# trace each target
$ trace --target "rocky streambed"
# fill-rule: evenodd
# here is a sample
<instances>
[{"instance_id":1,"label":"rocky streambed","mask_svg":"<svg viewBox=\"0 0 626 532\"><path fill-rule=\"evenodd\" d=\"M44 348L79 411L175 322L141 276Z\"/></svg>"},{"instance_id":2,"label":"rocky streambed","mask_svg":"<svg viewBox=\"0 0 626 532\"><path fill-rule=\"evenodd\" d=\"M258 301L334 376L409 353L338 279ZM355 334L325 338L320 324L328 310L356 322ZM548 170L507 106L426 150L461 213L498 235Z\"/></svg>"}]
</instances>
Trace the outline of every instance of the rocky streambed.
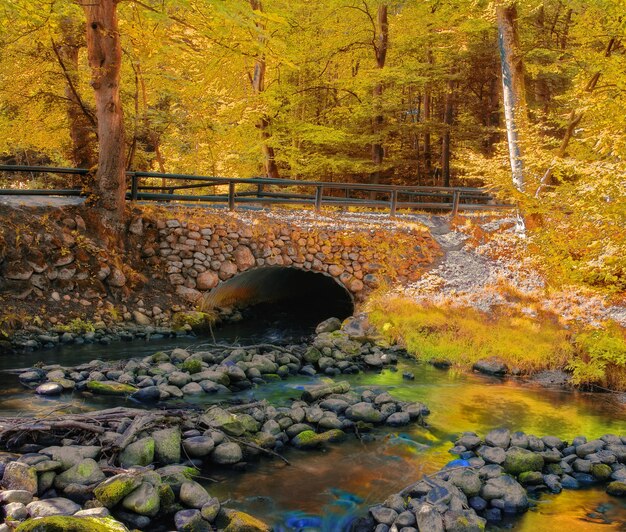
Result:
<instances>
[{"instance_id":1,"label":"rocky streambed","mask_svg":"<svg viewBox=\"0 0 626 532\"><path fill-rule=\"evenodd\" d=\"M336 319L324 322L311 342L281 346L267 344L239 347L207 344L161 352L142 358L109 362L95 361L70 367L38 365L18 373L24 389L56 408L35 418L0 417L0 477L2 481L0 504L6 521L0 530L107 530L265 530L300 525L337 530L403 530L479 530L515 518L533 507L538 496L576 488L606 489L609 497L623 497L626 466L626 445L622 437L606 435L596 441L570 437L571 442L552 437L539 438L503 428L489 432L482 438L474 433L440 434L457 457L440 470L408 471L402 477L409 486L389 496L377 489L378 505L362 508L329 528L298 518L285 527L253 505L242 504L247 493L267 493L257 472L269 465L270 477L280 482L290 474L302 485L304 478L298 464L310 462L307 457L338 457L337 450L346 448L348 453L366 453L369 444L385 454L382 441L409 443L422 454L426 448L412 441L430 412L424 403L437 405L436 415L464 404L463 396L437 379L450 374L404 361L402 350L377 345L357 318L340 325ZM102 397L124 406L91 412L74 413L68 397L94 405L93 398ZM527 419L518 416L512 402L500 413L491 390L488 423ZM258 399L261 390L305 378L305 386L288 386L282 400ZM224 480L240 476L249 486L230 491L218 488ZM333 463L336 470L350 467L345 458ZM465 409L462 428L476 415ZM355 460L353 474L367 482ZM428 454L438 466L450 460ZM405 383L389 390L384 382ZM506 397L516 396L515 389L507 389ZM387 472L398 476L397 465ZM476 425L484 431L486 419ZM432 394L419 395L430 386ZM560 415L569 416L566 405Z\"/></svg>"}]
</instances>

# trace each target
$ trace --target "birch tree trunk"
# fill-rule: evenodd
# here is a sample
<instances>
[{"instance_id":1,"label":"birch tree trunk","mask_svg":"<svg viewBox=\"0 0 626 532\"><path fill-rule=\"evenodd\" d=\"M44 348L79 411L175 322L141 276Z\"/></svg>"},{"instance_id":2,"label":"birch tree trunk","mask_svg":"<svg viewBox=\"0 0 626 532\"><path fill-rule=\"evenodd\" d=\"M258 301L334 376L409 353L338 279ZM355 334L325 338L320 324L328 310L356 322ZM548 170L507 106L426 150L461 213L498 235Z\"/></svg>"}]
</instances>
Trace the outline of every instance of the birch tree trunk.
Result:
<instances>
[{"instance_id":1,"label":"birch tree trunk","mask_svg":"<svg viewBox=\"0 0 626 532\"><path fill-rule=\"evenodd\" d=\"M83 4L86 17L86 29L88 56L92 74L91 84L95 93L99 146L98 166L93 189L95 204L104 232L111 232L110 236L119 241L124 220L126 184L125 163L125 141L123 113L120 97L121 46L116 12L117 0L100 0Z\"/></svg>"},{"instance_id":2,"label":"birch tree trunk","mask_svg":"<svg viewBox=\"0 0 626 532\"><path fill-rule=\"evenodd\" d=\"M517 27L517 13L516 2L508 4L498 4L496 9L503 91L503 102L513 183L520 192L524 190L523 156L520 141L520 130L526 120L526 106L523 62L519 47L519 41Z\"/></svg>"},{"instance_id":3,"label":"birch tree trunk","mask_svg":"<svg viewBox=\"0 0 626 532\"><path fill-rule=\"evenodd\" d=\"M257 127L260 133L265 175L270 178L279 178L279 172L275 160L275 153L274 149L269 143L271 135L269 129L271 121L269 117L263 114L257 123ZM262 22L257 21L255 25L259 31L258 41L260 49L255 62L252 78L252 83L253 91L258 95L262 94L265 89L266 59L263 49L266 43L266 38L264 34L265 27ZM263 8L260 0L250 0L250 5L253 11L263 12Z\"/></svg>"}]
</instances>

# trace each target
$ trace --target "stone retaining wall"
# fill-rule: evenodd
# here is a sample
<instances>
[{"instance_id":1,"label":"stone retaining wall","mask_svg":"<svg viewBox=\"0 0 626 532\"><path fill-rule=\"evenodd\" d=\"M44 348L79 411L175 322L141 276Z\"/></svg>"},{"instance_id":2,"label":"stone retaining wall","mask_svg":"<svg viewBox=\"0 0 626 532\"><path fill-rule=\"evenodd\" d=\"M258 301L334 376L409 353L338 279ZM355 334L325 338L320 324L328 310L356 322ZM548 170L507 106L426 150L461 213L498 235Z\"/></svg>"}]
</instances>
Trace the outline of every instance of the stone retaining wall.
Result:
<instances>
[{"instance_id":1,"label":"stone retaining wall","mask_svg":"<svg viewBox=\"0 0 626 532\"><path fill-rule=\"evenodd\" d=\"M205 224L189 223L179 219L161 220L157 222L158 240L144 248L144 255L158 254L165 262L169 281L180 295L192 301L198 300L200 295L241 272L258 267L279 266L325 273L331 276L352 293L357 301L362 301L367 293L389 280L407 281L416 280L425 265L431 262L437 246L427 232L415 227L393 230L304 228L287 223L279 223L261 218L260 223L248 225L243 220L233 217L230 222L214 221Z\"/></svg>"}]
</instances>

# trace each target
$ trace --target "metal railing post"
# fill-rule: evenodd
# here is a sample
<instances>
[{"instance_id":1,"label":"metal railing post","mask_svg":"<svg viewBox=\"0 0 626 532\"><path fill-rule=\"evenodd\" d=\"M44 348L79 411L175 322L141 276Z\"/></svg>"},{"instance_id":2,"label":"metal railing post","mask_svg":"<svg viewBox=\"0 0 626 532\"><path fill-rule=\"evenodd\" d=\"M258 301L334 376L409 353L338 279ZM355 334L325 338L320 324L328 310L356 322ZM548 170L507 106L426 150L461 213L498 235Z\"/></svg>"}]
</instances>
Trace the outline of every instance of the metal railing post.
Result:
<instances>
[{"instance_id":1,"label":"metal railing post","mask_svg":"<svg viewBox=\"0 0 626 532\"><path fill-rule=\"evenodd\" d=\"M315 210L316 212L320 212L322 203L323 187L322 186L318 186L316 187L315 198Z\"/></svg>"},{"instance_id":2,"label":"metal railing post","mask_svg":"<svg viewBox=\"0 0 626 532\"><path fill-rule=\"evenodd\" d=\"M459 190L454 190L453 196L452 213L451 213L453 217L457 215L459 210L460 198L461 194Z\"/></svg>"},{"instance_id":3,"label":"metal railing post","mask_svg":"<svg viewBox=\"0 0 626 532\"><path fill-rule=\"evenodd\" d=\"M391 193L390 210L390 217L395 217L396 213L397 205L398 191L394 189Z\"/></svg>"},{"instance_id":4,"label":"metal railing post","mask_svg":"<svg viewBox=\"0 0 626 532\"><path fill-rule=\"evenodd\" d=\"M235 209L235 185L234 181L230 181L229 183L228 202L228 207L230 211L234 211Z\"/></svg>"},{"instance_id":5,"label":"metal railing post","mask_svg":"<svg viewBox=\"0 0 626 532\"><path fill-rule=\"evenodd\" d=\"M131 176L131 199L132 201L136 201L138 196L138 179L139 179L136 173L132 171Z\"/></svg>"}]
</instances>

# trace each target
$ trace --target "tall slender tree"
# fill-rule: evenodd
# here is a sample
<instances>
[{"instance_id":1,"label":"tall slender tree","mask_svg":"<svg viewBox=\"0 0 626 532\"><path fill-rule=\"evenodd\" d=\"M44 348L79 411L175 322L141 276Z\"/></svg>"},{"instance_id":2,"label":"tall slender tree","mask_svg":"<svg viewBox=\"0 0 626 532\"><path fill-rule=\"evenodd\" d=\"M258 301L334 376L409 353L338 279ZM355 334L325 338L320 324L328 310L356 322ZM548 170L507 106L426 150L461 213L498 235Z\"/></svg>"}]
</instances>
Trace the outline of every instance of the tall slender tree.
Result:
<instances>
[{"instance_id":1,"label":"tall slender tree","mask_svg":"<svg viewBox=\"0 0 626 532\"><path fill-rule=\"evenodd\" d=\"M91 82L95 96L99 145L98 164L93 187L94 199L104 231L113 233L109 235L118 241L124 220L126 184L125 163L125 138L122 103L120 97L120 78L122 54L117 15L118 0L99 0L82 4L86 15L86 35L88 55L92 77Z\"/></svg>"},{"instance_id":2,"label":"tall slender tree","mask_svg":"<svg viewBox=\"0 0 626 532\"><path fill-rule=\"evenodd\" d=\"M503 91L503 102L513 183L519 191L524 191L524 180L523 157L520 138L520 131L525 121L526 105L523 62L520 50L517 23L517 2L513 1L508 3L500 2L496 7L496 11Z\"/></svg>"}]
</instances>

